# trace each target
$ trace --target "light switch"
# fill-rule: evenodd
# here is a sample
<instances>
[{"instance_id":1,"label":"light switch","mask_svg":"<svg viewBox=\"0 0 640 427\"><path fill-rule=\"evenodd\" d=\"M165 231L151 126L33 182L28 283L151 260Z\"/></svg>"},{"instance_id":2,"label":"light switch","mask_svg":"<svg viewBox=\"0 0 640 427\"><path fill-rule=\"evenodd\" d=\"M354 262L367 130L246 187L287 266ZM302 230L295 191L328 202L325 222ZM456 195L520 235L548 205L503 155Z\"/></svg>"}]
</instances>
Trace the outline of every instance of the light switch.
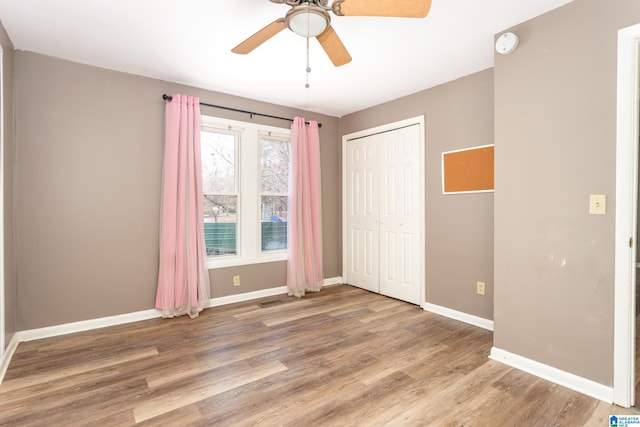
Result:
<instances>
[{"instance_id":1,"label":"light switch","mask_svg":"<svg viewBox=\"0 0 640 427\"><path fill-rule=\"evenodd\" d=\"M589 214L597 214L604 215L606 212L606 195L590 195Z\"/></svg>"}]
</instances>

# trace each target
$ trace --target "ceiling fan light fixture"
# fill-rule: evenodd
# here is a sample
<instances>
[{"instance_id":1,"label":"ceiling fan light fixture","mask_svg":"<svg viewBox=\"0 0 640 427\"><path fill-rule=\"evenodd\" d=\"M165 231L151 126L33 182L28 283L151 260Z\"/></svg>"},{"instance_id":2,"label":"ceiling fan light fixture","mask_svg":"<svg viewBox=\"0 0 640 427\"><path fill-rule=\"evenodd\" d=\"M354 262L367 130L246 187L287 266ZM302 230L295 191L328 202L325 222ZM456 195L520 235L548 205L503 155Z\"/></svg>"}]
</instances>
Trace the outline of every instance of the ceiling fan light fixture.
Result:
<instances>
[{"instance_id":1,"label":"ceiling fan light fixture","mask_svg":"<svg viewBox=\"0 0 640 427\"><path fill-rule=\"evenodd\" d=\"M286 15L285 20L287 27L297 34L303 37L314 37L323 33L330 24L330 18L327 12L318 7L308 6L293 7Z\"/></svg>"}]
</instances>

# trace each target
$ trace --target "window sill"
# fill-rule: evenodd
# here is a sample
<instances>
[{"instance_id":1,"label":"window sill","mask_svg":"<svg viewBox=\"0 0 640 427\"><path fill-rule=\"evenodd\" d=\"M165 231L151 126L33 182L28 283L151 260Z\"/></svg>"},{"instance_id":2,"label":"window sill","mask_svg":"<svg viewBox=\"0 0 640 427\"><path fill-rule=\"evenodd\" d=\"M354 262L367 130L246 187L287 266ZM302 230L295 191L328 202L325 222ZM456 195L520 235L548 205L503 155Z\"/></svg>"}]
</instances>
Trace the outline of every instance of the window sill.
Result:
<instances>
[{"instance_id":1,"label":"window sill","mask_svg":"<svg viewBox=\"0 0 640 427\"><path fill-rule=\"evenodd\" d=\"M206 265L207 269L214 269L249 265L274 262L285 261L288 259L288 255L286 251L280 251L272 253L265 254L255 258L242 258L238 256L222 256L214 258L206 258Z\"/></svg>"}]
</instances>

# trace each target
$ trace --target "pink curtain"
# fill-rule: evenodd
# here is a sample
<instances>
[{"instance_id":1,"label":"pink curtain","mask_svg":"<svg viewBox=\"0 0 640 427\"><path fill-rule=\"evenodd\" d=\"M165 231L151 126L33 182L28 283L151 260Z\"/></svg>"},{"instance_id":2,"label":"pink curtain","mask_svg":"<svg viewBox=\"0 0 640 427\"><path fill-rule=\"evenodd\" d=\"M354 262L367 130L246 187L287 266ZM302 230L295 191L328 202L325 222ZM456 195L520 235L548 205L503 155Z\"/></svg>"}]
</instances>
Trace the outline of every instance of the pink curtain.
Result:
<instances>
[{"instance_id":1,"label":"pink curtain","mask_svg":"<svg viewBox=\"0 0 640 427\"><path fill-rule=\"evenodd\" d=\"M192 318L197 316L209 299L210 285L205 260L202 181L200 150L200 107L198 98L178 95L173 95L172 100L165 103L165 139L160 226L160 252L156 308L162 311L163 317L172 317L187 314Z\"/></svg>"},{"instance_id":2,"label":"pink curtain","mask_svg":"<svg viewBox=\"0 0 640 427\"><path fill-rule=\"evenodd\" d=\"M316 292L321 290L323 277L322 254L321 180L319 135L317 122L311 121L307 126L303 118L296 117L291 128L291 171L288 213L288 249L287 284L289 295L302 296L308 291Z\"/></svg>"}]
</instances>

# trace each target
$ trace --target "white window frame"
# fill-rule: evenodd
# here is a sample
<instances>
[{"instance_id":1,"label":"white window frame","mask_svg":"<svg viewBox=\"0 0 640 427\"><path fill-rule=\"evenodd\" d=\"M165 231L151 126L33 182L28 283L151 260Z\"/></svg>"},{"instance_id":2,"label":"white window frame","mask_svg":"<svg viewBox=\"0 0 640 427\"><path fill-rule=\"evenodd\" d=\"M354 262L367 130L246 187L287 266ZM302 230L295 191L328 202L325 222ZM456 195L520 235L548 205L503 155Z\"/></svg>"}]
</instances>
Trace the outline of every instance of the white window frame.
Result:
<instances>
[{"instance_id":1,"label":"white window frame","mask_svg":"<svg viewBox=\"0 0 640 427\"><path fill-rule=\"evenodd\" d=\"M225 255L207 258L206 264L208 269L212 269L288 260L287 250L261 251L261 236L260 205L261 201L260 172L260 136L265 135L271 135L283 138L290 139L290 129L269 126L202 115L201 120L202 130L225 130L232 129L238 131L240 136L237 149L238 154L236 176L238 183L239 197L237 203L238 208L237 227L237 255Z\"/></svg>"}]
</instances>

